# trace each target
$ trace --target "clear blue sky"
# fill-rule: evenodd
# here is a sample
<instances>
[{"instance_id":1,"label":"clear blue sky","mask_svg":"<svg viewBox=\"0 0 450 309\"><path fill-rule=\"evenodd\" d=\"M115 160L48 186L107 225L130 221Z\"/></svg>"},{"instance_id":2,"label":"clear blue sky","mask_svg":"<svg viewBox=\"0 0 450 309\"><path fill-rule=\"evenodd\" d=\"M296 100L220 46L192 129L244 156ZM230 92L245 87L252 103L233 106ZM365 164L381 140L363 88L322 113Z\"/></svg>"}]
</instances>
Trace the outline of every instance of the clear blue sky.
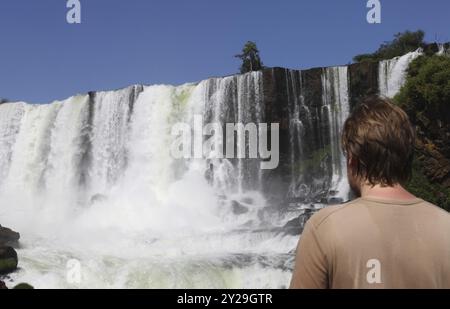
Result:
<instances>
[{"instance_id":1,"label":"clear blue sky","mask_svg":"<svg viewBox=\"0 0 450 309\"><path fill-rule=\"evenodd\" d=\"M382 25L369 25L366 21L366 0L128 0L80 0L82 7L82 25L70 25L66 23L66 0L0 0L0 97L31 102L46 102L93 90L105 90L118 88L138 83L143 84L165 83L174 84L197 81L213 76L229 75L238 72L239 61L233 57L248 39L257 42L265 65L295 68L305 68L343 64L349 63L354 55L375 50L381 42L391 39L393 34L401 31L423 29L427 34L427 40L434 42L436 35L440 41L450 41L450 0L382 0Z\"/></svg>"}]
</instances>

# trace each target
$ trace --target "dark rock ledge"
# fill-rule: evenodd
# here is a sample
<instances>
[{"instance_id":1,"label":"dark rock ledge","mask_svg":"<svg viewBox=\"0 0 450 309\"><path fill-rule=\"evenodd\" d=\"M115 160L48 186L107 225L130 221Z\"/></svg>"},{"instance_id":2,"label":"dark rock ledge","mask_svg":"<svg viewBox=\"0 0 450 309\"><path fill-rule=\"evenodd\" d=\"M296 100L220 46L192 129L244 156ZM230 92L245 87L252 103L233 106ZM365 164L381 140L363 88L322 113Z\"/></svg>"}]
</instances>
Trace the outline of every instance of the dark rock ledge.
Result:
<instances>
[{"instance_id":1,"label":"dark rock ledge","mask_svg":"<svg viewBox=\"0 0 450 309\"><path fill-rule=\"evenodd\" d=\"M19 244L20 234L8 228L0 226L0 289L7 289L6 284L2 280L9 274L17 270L18 262L18 256L16 250L13 248L17 248ZM14 289L33 288L27 284L22 283L15 286Z\"/></svg>"}]
</instances>

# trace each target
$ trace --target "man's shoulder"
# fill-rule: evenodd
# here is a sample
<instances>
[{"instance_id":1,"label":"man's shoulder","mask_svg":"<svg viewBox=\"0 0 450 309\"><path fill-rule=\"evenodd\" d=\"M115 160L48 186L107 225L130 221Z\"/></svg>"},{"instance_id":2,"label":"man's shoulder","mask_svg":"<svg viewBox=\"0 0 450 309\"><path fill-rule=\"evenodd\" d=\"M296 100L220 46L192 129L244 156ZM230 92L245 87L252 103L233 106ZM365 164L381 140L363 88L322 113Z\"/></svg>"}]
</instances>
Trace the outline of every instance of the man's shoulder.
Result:
<instances>
[{"instance_id":1,"label":"man's shoulder","mask_svg":"<svg viewBox=\"0 0 450 309\"><path fill-rule=\"evenodd\" d=\"M421 204L423 210L422 213L423 220L425 220L431 222L436 226L440 224L444 224L450 231L450 213L446 210L436 205L429 202L423 200Z\"/></svg>"},{"instance_id":2,"label":"man's shoulder","mask_svg":"<svg viewBox=\"0 0 450 309\"><path fill-rule=\"evenodd\" d=\"M308 222L316 229L325 224L331 220L338 218L344 218L348 216L348 212L353 212L356 207L360 206L361 202L359 198L354 200L343 204L333 206L329 206L322 209L313 215Z\"/></svg>"},{"instance_id":3,"label":"man's shoulder","mask_svg":"<svg viewBox=\"0 0 450 309\"><path fill-rule=\"evenodd\" d=\"M359 198L352 201L339 205L325 207L312 216L308 222L316 229L331 225L345 225L350 223L355 218L361 218L365 211L365 207L363 207L369 203L363 199ZM415 207L418 212L417 213L432 220L437 220L441 222L445 221L450 227L450 214L445 210L431 203L419 199L419 202L415 205L419 208Z\"/></svg>"},{"instance_id":4,"label":"man's shoulder","mask_svg":"<svg viewBox=\"0 0 450 309\"><path fill-rule=\"evenodd\" d=\"M426 206L427 210L441 216L445 217L446 219L450 219L450 213L446 210L438 206L427 201L423 200L422 203L423 206Z\"/></svg>"}]
</instances>

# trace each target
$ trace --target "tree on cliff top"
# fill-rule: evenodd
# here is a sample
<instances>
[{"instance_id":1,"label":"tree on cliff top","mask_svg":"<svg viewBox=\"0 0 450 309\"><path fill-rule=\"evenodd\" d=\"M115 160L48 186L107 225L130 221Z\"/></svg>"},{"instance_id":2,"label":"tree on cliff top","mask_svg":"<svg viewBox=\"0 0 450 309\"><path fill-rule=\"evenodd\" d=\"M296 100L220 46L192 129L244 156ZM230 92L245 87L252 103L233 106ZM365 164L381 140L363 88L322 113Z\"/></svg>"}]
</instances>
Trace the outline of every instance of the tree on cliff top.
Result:
<instances>
[{"instance_id":1,"label":"tree on cliff top","mask_svg":"<svg viewBox=\"0 0 450 309\"><path fill-rule=\"evenodd\" d=\"M244 45L244 46L241 54L235 55L235 57L241 59L242 63L240 68L240 72L243 74L249 72L261 70L263 68L263 64L260 58L259 51L257 47L255 42L249 41Z\"/></svg>"},{"instance_id":2,"label":"tree on cliff top","mask_svg":"<svg viewBox=\"0 0 450 309\"><path fill-rule=\"evenodd\" d=\"M400 56L424 46L425 44L424 40L425 32L420 30L414 32L408 31L402 33L398 33L394 35L394 40L383 43L376 52L369 54L363 54L355 56L353 59L355 62L374 61L379 61L389 59Z\"/></svg>"}]
</instances>

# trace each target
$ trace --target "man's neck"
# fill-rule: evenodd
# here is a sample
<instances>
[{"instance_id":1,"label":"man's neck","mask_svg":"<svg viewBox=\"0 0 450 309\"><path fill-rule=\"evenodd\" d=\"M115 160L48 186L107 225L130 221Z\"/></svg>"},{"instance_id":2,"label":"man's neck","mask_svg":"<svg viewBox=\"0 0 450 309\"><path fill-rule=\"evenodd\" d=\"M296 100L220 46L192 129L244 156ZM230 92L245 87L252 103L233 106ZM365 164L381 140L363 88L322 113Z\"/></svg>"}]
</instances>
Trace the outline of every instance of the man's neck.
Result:
<instances>
[{"instance_id":1,"label":"man's neck","mask_svg":"<svg viewBox=\"0 0 450 309\"><path fill-rule=\"evenodd\" d=\"M384 186L378 185L373 186L365 184L361 186L361 197L369 197L383 199L388 199L404 201L410 201L416 199L414 195L410 193L399 184L392 186L388 186L382 187Z\"/></svg>"}]
</instances>

